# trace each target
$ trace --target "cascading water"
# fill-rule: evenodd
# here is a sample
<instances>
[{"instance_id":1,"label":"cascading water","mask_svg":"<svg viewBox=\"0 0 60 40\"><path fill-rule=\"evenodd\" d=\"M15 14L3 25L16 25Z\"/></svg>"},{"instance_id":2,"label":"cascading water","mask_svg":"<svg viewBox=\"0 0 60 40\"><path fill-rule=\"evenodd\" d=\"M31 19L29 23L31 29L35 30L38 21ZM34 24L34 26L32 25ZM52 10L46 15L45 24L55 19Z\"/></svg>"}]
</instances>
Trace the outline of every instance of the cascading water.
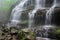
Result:
<instances>
[{"instance_id":1,"label":"cascading water","mask_svg":"<svg viewBox=\"0 0 60 40\"><path fill-rule=\"evenodd\" d=\"M56 6L57 5L53 5L48 11L47 9L46 17L45 24L47 25L51 25L52 14Z\"/></svg>"},{"instance_id":2,"label":"cascading water","mask_svg":"<svg viewBox=\"0 0 60 40\"><path fill-rule=\"evenodd\" d=\"M30 29L33 25L34 27L34 16L38 9L41 9L39 10L43 9L43 8L45 5L45 0L35 0L35 8L31 11L29 13L29 25L28 25Z\"/></svg>"},{"instance_id":3,"label":"cascading water","mask_svg":"<svg viewBox=\"0 0 60 40\"><path fill-rule=\"evenodd\" d=\"M23 0L19 5L14 8L12 12L13 16L11 22L12 24L16 25L17 23L21 23L21 15L23 10L24 12L24 5L28 0L23 1L25 0Z\"/></svg>"},{"instance_id":4,"label":"cascading water","mask_svg":"<svg viewBox=\"0 0 60 40\"><path fill-rule=\"evenodd\" d=\"M45 25L42 27L46 30L44 34L46 33L47 35L44 36L48 37L48 32L49 28L54 28L52 27L56 28L55 27L51 25L52 15L57 4L57 2L56 4L57 0L54 0L54 2L52 6L48 11L47 9L45 21Z\"/></svg>"},{"instance_id":5,"label":"cascading water","mask_svg":"<svg viewBox=\"0 0 60 40\"><path fill-rule=\"evenodd\" d=\"M35 9L41 9L41 8L45 7L45 0L35 0Z\"/></svg>"},{"instance_id":6,"label":"cascading water","mask_svg":"<svg viewBox=\"0 0 60 40\"><path fill-rule=\"evenodd\" d=\"M57 0L54 0L52 7L48 10L47 10L46 14L45 25L51 25L52 14L57 4Z\"/></svg>"},{"instance_id":7,"label":"cascading water","mask_svg":"<svg viewBox=\"0 0 60 40\"><path fill-rule=\"evenodd\" d=\"M18 4L12 11L10 21L11 19L11 24L15 26L16 25L19 23L21 23L21 17L22 11L26 10L24 8L25 2L26 4L28 0L24 0L26 1L22 0L21 3Z\"/></svg>"},{"instance_id":8,"label":"cascading water","mask_svg":"<svg viewBox=\"0 0 60 40\"><path fill-rule=\"evenodd\" d=\"M27 6L28 6L31 4L27 3L30 1L28 0L23 0L17 5L16 6L12 11L11 15L10 20L11 21L9 25L9 23L6 25L10 26L10 24L14 26L15 26L20 23L21 23L21 16L23 11L27 10ZM29 4L29 5L28 5L28 4Z\"/></svg>"}]
</instances>

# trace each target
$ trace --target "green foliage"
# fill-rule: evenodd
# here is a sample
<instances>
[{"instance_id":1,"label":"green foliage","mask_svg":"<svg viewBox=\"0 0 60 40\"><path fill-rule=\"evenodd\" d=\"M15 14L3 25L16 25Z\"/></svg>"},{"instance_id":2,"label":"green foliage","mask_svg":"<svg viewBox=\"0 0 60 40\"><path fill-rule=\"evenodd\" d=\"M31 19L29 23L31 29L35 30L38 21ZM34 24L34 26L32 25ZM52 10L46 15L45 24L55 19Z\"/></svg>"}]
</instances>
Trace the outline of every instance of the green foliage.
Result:
<instances>
[{"instance_id":1,"label":"green foliage","mask_svg":"<svg viewBox=\"0 0 60 40\"><path fill-rule=\"evenodd\" d=\"M28 24L28 20L24 20L23 22L22 20L22 24Z\"/></svg>"},{"instance_id":2,"label":"green foliage","mask_svg":"<svg viewBox=\"0 0 60 40\"><path fill-rule=\"evenodd\" d=\"M29 30L25 29L23 30L21 30L18 35L19 35L19 39L22 40L28 39L29 40L34 40L35 38L35 33Z\"/></svg>"},{"instance_id":3,"label":"green foliage","mask_svg":"<svg viewBox=\"0 0 60 40\"><path fill-rule=\"evenodd\" d=\"M56 38L59 39L60 39L60 28L57 28L55 34L56 34Z\"/></svg>"},{"instance_id":4,"label":"green foliage","mask_svg":"<svg viewBox=\"0 0 60 40\"><path fill-rule=\"evenodd\" d=\"M10 9L12 5L17 1L15 0L4 0L4 5L2 7L3 10L6 11Z\"/></svg>"},{"instance_id":5,"label":"green foliage","mask_svg":"<svg viewBox=\"0 0 60 40\"><path fill-rule=\"evenodd\" d=\"M60 27L56 28L56 32L54 33L59 34L60 34L60 28L58 28Z\"/></svg>"},{"instance_id":6,"label":"green foliage","mask_svg":"<svg viewBox=\"0 0 60 40\"><path fill-rule=\"evenodd\" d=\"M57 29L56 32L56 34L60 34L60 29Z\"/></svg>"}]
</instances>

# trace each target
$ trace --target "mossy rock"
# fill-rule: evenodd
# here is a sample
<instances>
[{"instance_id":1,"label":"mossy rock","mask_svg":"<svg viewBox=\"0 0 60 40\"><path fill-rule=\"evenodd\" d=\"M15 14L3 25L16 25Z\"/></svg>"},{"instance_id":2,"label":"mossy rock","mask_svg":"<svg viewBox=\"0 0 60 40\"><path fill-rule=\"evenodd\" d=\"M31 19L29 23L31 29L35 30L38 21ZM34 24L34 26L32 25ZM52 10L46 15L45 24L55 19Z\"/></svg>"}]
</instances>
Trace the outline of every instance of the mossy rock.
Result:
<instances>
[{"instance_id":1,"label":"mossy rock","mask_svg":"<svg viewBox=\"0 0 60 40\"><path fill-rule=\"evenodd\" d=\"M27 40L25 39L31 40L35 40L35 33L28 29L23 29L17 34L19 35L19 39L22 40Z\"/></svg>"},{"instance_id":2,"label":"mossy rock","mask_svg":"<svg viewBox=\"0 0 60 40\"><path fill-rule=\"evenodd\" d=\"M18 29L14 27L11 27L10 30L11 33L18 33Z\"/></svg>"},{"instance_id":3,"label":"mossy rock","mask_svg":"<svg viewBox=\"0 0 60 40\"><path fill-rule=\"evenodd\" d=\"M57 31L55 32L57 40L58 39L60 39L60 28L55 30Z\"/></svg>"}]
</instances>

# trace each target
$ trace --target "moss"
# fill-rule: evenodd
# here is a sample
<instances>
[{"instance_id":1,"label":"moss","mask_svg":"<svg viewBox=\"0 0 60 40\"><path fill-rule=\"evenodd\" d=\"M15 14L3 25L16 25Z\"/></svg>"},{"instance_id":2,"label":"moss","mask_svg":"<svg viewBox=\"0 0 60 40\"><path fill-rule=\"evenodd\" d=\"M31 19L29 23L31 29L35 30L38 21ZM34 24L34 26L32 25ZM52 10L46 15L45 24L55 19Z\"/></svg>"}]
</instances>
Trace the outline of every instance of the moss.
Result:
<instances>
[{"instance_id":1,"label":"moss","mask_svg":"<svg viewBox=\"0 0 60 40\"><path fill-rule=\"evenodd\" d=\"M58 29L57 31L56 29L56 34L60 34L60 29Z\"/></svg>"},{"instance_id":2,"label":"moss","mask_svg":"<svg viewBox=\"0 0 60 40\"><path fill-rule=\"evenodd\" d=\"M19 39L22 40L28 39L29 40L34 40L35 38L35 33L28 29L24 29L20 31L19 34Z\"/></svg>"},{"instance_id":3,"label":"moss","mask_svg":"<svg viewBox=\"0 0 60 40\"><path fill-rule=\"evenodd\" d=\"M57 28L55 34L56 34L56 38L59 40L60 38L60 28Z\"/></svg>"}]
</instances>

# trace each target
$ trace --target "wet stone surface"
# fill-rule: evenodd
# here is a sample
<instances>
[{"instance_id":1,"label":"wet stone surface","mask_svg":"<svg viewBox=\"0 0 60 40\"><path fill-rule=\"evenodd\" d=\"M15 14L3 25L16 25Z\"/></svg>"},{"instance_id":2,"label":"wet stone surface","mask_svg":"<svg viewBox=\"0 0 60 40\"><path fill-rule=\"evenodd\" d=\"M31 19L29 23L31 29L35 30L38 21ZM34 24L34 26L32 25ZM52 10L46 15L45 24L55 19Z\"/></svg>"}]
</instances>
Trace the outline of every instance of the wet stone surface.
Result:
<instances>
[{"instance_id":1,"label":"wet stone surface","mask_svg":"<svg viewBox=\"0 0 60 40\"><path fill-rule=\"evenodd\" d=\"M57 40L55 39L50 39L48 38L36 37L36 40Z\"/></svg>"}]
</instances>

